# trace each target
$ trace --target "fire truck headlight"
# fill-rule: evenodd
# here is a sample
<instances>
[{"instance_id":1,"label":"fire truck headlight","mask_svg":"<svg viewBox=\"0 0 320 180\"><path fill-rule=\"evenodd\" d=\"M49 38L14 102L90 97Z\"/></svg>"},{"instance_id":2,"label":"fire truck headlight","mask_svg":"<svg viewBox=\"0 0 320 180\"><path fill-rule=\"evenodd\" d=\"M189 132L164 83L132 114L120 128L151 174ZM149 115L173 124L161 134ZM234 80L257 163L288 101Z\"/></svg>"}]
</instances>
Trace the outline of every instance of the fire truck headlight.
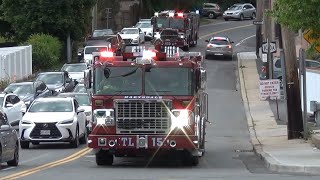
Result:
<instances>
[{"instance_id":1,"label":"fire truck headlight","mask_svg":"<svg viewBox=\"0 0 320 180\"><path fill-rule=\"evenodd\" d=\"M113 126L115 125L114 114L114 110L112 109L96 109L93 114L94 116L94 123L95 121L97 125L102 125Z\"/></svg>"},{"instance_id":2,"label":"fire truck headlight","mask_svg":"<svg viewBox=\"0 0 320 180\"><path fill-rule=\"evenodd\" d=\"M184 37L185 39L185 35L183 34L179 34L179 38L183 39Z\"/></svg>"},{"instance_id":3,"label":"fire truck headlight","mask_svg":"<svg viewBox=\"0 0 320 180\"><path fill-rule=\"evenodd\" d=\"M193 112L185 109L181 110L174 109L173 111L172 109L172 114L171 118L172 122L172 128L177 128L175 127L182 128L188 126L192 124L193 124L194 119L193 116Z\"/></svg>"},{"instance_id":4,"label":"fire truck headlight","mask_svg":"<svg viewBox=\"0 0 320 180\"><path fill-rule=\"evenodd\" d=\"M155 33L154 37L157 39L160 39L161 37L159 33Z\"/></svg>"}]
</instances>

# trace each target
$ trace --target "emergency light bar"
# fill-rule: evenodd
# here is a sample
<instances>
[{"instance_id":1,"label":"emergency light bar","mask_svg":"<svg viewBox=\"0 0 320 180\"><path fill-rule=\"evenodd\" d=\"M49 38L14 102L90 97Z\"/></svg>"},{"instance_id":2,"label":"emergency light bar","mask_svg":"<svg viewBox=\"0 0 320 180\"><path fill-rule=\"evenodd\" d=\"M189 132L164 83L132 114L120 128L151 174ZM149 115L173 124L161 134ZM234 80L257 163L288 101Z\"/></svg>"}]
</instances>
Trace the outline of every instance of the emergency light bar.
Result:
<instances>
[{"instance_id":1,"label":"emergency light bar","mask_svg":"<svg viewBox=\"0 0 320 180\"><path fill-rule=\"evenodd\" d=\"M113 52L109 51L102 51L101 53L100 51L100 56L104 58L108 58L113 57Z\"/></svg>"},{"instance_id":2,"label":"emergency light bar","mask_svg":"<svg viewBox=\"0 0 320 180\"><path fill-rule=\"evenodd\" d=\"M178 13L178 17L183 17L184 14L182 13Z\"/></svg>"}]
</instances>

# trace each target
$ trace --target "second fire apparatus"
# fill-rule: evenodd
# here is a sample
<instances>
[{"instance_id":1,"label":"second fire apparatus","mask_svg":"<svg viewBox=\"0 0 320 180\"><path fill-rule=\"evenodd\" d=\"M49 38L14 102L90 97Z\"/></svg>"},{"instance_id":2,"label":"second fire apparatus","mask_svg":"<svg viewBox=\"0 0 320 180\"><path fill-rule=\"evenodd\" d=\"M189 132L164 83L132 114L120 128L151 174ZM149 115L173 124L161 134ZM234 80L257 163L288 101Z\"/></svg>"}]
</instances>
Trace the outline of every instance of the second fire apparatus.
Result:
<instances>
[{"instance_id":1,"label":"second fire apparatus","mask_svg":"<svg viewBox=\"0 0 320 180\"><path fill-rule=\"evenodd\" d=\"M203 57L200 53L194 52L186 52L176 57L167 57L164 53L153 50L145 50L142 57L138 57L134 60L130 61L126 61L122 56L114 57L112 52L106 52L94 53L94 64L91 70L86 70L85 74L86 86L93 89L92 103L93 121L93 128L92 132L88 137L88 146L94 149L97 165L112 165L114 157L147 156L153 157L155 155L173 151L182 156L181 159L185 165L197 165L199 161L199 157L203 156L205 149L205 128L208 121L208 96L206 92L206 70L202 67Z\"/></svg>"},{"instance_id":2,"label":"second fire apparatus","mask_svg":"<svg viewBox=\"0 0 320 180\"><path fill-rule=\"evenodd\" d=\"M154 38L155 43L161 42L162 46L173 46L182 48L186 51L188 51L190 47L197 45L197 41L199 37L200 16L198 13L192 12L185 13L181 12L169 11L164 11L160 12L156 12L154 16L150 19L153 26ZM161 41L157 41L157 39L161 39Z\"/></svg>"}]
</instances>

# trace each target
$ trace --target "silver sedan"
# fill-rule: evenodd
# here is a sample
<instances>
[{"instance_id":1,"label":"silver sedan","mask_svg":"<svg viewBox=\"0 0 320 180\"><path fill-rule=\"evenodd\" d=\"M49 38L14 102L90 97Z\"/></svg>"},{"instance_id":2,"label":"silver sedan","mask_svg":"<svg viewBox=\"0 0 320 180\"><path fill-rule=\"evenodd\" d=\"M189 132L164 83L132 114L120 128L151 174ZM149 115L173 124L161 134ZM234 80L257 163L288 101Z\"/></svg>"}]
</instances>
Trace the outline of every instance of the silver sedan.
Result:
<instances>
[{"instance_id":1,"label":"silver sedan","mask_svg":"<svg viewBox=\"0 0 320 180\"><path fill-rule=\"evenodd\" d=\"M212 37L208 40L205 41L208 42L207 47L205 53L205 58L208 59L210 55L211 56L220 56L227 57L232 59L233 54L233 50L232 43L235 43L232 41L227 37Z\"/></svg>"}]
</instances>

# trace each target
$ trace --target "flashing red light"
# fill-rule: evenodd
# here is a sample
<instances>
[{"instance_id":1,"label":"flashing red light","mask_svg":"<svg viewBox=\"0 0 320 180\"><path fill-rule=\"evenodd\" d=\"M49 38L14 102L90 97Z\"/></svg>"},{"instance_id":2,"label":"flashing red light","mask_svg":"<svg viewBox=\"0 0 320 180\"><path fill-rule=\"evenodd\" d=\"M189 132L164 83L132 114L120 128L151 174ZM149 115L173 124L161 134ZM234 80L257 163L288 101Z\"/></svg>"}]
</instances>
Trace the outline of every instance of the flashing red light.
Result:
<instances>
[{"instance_id":1,"label":"flashing red light","mask_svg":"<svg viewBox=\"0 0 320 180\"><path fill-rule=\"evenodd\" d=\"M178 17L183 17L183 13L178 13Z\"/></svg>"},{"instance_id":2,"label":"flashing red light","mask_svg":"<svg viewBox=\"0 0 320 180\"><path fill-rule=\"evenodd\" d=\"M100 54L101 56L101 57L105 58L109 58L113 57L113 52L109 51L104 51L99 53L102 53Z\"/></svg>"}]
</instances>

